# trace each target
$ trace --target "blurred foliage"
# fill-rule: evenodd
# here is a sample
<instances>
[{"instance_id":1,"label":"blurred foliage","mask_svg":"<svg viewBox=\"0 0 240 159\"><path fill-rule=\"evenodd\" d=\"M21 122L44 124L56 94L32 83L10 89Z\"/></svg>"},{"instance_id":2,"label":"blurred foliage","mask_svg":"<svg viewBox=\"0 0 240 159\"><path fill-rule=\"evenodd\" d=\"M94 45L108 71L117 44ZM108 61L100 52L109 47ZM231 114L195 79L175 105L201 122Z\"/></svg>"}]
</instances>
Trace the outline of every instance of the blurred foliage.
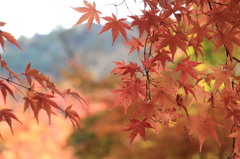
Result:
<instances>
[{"instance_id":1,"label":"blurred foliage","mask_svg":"<svg viewBox=\"0 0 240 159\"><path fill-rule=\"evenodd\" d=\"M172 124L171 128L164 127L159 125L159 133L155 133L155 130L147 131L147 141L142 140L138 135L136 141L129 147L129 132L120 132L129 123L128 119L132 116L124 116L124 110L120 107L116 107L110 110L114 104L115 97L111 94L110 90L115 88L118 80L114 77L110 76L98 81L93 80L93 75L86 73L83 68L79 68L79 64L72 64L70 69L63 71L63 76L77 87L81 88L85 94L89 94L87 98L89 102L90 109L99 111L93 111L88 117L84 119L82 129L72 133L68 140L68 144L74 148L74 152L77 159L120 159L124 158L139 159L218 159L226 159L231 151L232 140L225 137L231 132L226 132L232 128L223 129L222 131L218 130L219 137L221 140L221 145L220 149L213 139L209 138L204 145L202 152L199 154L199 144L197 138L188 136L187 129L178 125ZM213 50L213 45L206 42L205 40L204 45L208 53L204 60L208 61L206 65L216 65L224 63L222 56L224 56L221 49L218 50L219 58L215 59L211 54ZM220 111L215 111L214 118L222 118L219 120L224 121L224 114ZM195 113L201 110L195 110L194 106L191 106L191 110L189 107L189 113ZM136 107L130 107L129 111L131 112Z\"/></svg>"}]
</instances>

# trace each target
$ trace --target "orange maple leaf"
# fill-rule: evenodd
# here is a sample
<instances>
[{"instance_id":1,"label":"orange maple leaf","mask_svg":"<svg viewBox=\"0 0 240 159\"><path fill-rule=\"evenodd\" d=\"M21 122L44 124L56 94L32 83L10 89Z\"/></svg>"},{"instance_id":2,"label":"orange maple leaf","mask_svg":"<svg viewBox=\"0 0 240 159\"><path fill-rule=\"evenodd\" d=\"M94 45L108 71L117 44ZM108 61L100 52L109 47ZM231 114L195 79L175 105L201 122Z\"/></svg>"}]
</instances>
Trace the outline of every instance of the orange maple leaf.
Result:
<instances>
[{"instance_id":1,"label":"orange maple leaf","mask_svg":"<svg viewBox=\"0 0 240 159\"><path fill-rule=\"evenodd\" d=\"M103 17L104 20L108 21L103 28L99 34L99 35L103 33L104 32L108 31L110 28L112 32L113 41L112 42L113 45L115 41L119 35L119 33L121 33L123 37L127 40L128 40L127 38L127 34L126 29L129 30L131 30L129 25L123 21L127 20L125 19L127 18L122 18L118 20L117 21L117 17L113 14L112 13L112 17L108 16L107 17Z\"/></svg>"},{"instance_id":2,"label":"orange maple leaf","mask_svg":"<svg viewBox=\"0 0 240 159\"><path fill-rule=\"evenodd\" d=\"M16 100L14 96L14 94L12 90L11 90L7 84L3 83L2 79L1 81L0 79L0 89L4 99L4 103L6 104L6 97L8 92L15 100Z\"/></svg>"},{"instance_id":3,"label":"orange maple leaf","mask_svg":"<svg viewBox=\"0 0 240 159\"><path fill-rule=\"evenodd\" d=\"M204 118L200 115L197 116L192 118L191 121L192 122L189 134L190 135L197 133L198 135L199 142L200 146L200 151L201 153L202 147L205 141L208 134L211 135L218 144L219 146L221 145L217 134L215 128L216 127L221 127L223 126L219 124L213 120L209 118Z\"/></svg>"},{"instance_id":4,"label":"orange maple leaf","mask_svg":"<svg viewBox=\"0 0 240 159\"><path fill-rule=\"evenodd\" d=\"M195 67L200 64L202 63L198 63L194 61L188 61L190 60L190 56L189 56L182 60L182 63L179 63L175 69L175 73L176 72L181 70L181 75L183 84L187 79L187 75L189 75L193 77L194 79L198 80L198 77L196 71L192 68Z\"/></svg>"},{"instance_id":5,"label":"orange maple leaf","mask_svg":"<svg viewBox=\"0 0 240 159\"><path fill-rule=\"evenodd\" d=\"M172 62L173 62L170 56L171 52L165 50L159 51L158 49L157 54L154 58L154 60L156 60L160 61L164 70L165 70L165 66L167 61Z\"/></svg>"},{"instance_id":6,"label":"orange maple leaf","mask_svg":"<svg viewBox=\"0 0 240 159\"><path fill-rule=\"evenodd\" d=\"M228 135L227 137L234 138L235 140L235 144L234 149L232 153L232 155L235 154L237 154L238 157L240 154L240 128L236 128L238 129L234 132Z\"/></svg>"},{"instance_id":7,"label":"orange maple leaf","mask_svg":"<svg viewBox=\"0 0 240 159\"><path fill-rule=\"evenodd\" d=\"M139 33L139 37L141 37L143 34L145 30L147 33L150 33L150 26L149 22L146 18L146 17L130 16L129 17L133 19L133 20L130 26L131 28L135 26L138 26Z\"/></svg>"},{"instance_id":8,"label":"orange maple leaf","mask_svg":"<svg viewBox=\"0 0 240 159\"><path fill-rule=\"evenodd\" d=\"M99 14L103 14L100 11L96 10L96 5L94 1L93 4L93 5L86 1L84 1L84 3L86 7L72 8L75 10L81 13L86 13L82 15L78 21L73 27L78 25L82 23L86 20L88 19L88 30L90 30L93 20L95 19L98 24L100 24L100 19Z\"/></svg>"},{"instance_id":9,"label":"orange maple leaf","mask_svg":"<svg viewBox=\"0 0 240 159\"><path fill-rule=\"evenodd\" d=\"M217 39L215 50L215 51L220 48L220 46L224 45L226 47L227 51L227 52L230 56L232 58L233 51L234 45L233 45L234 43L239 46L240 44L240 42L236 35L238 35L240 32L240 31L236 30L233 30L229 28L225 29L225 30L221 32L221 31L216 32L213 37Z\"/></svg>"},{"instance_id":10,"label":"orange maple leaf","mask_svg":"<svg viewBox=\"0 0 240 159\"><path fill-rule=\"evenodd\" d=\"M81 106L83 106L83 108L87 108L88 104L87 101L85 101L83 97L80 96L78 92L73 91L70 89L68 89L64 92L63 93L64 96L62 97L67 96L71 96L76 99L80 102Z\"/></svg>"},{"instance_id":11,"label":"orange maple leaf","mask_svg":"<svg viewBox=\"0 0 240 159\"><path fill-rule=\"evenodd\" d=\"M25 100L24 107L24 113L28 108L30 106L32 110L37 121L38 123L38 118L40 110L45 110L47 113L49 120L49 124L51 121L51 114L57 115L52 111L52 107L53 108L60 110L61 112L65 112L64 111L52 98L55 96L47 94L42 94L31 90L35 90L32 88L29 90L28 90L26 94L27 96L23 98Z\"/></svg>"},{"instance_id":12,"label":"orange maple leaf","mask_svg":"<svg viewBox=\"0 0 240 159\"><path fill-rule=\"evenodd\" d=\"M23 51L23 50L20 45L19 45L17 41L10 33L2 31L1 29L0 32L0 43L4 51L4 45L5 47L4 42L4 38L8 41L16 46L21 50ZM7 23L3 22L0 22L0 27L5 25Z\"/></svg>"},{"instance_id":13,"label":"orange maple leaf","mask_svg":"<svg viewBox=\"0 0 240 159\"><path fill-rule=\"evenodd\" d=\"M9 126L11 130L11 131L13 135L12 123L12 119L17 120L20 124L21 122L16 116L16 115L11 112L13 110L9 109L2 109L0 112L0 121L1 121L5 120Z\"/></svg>"},{"instance_id":14,"label":"orange maple leaf","mask_svg":"<svg viewBox=\"0 0 240 159\"><path fill-rule=\"evenodd\" d=\"M174 59L175 54L178 47L183 51L185 52L187 47L187 38L185 34L179 29L178 29L176 34L174 34L169 31L166 32L166 34L162 34L163 39L159 47L159 48L163 48L167 46L169 46L169 48L172 54L172 59Z\"/></svg>"},{"instance_id":15,"label":"orange maple leaf","mask_svg":"<svg viewBox=\"0 0 240 159\"><path fill-rule=\"evenodd\" d=\"M131 124L130 124L123 129L122 131L127 131L132 130L131 134L130 135L130 146L137 135L137 134L141 134L140 135L145 141L146 139L146 134L145 129L148 128L153 128L150 123L146 122L147 118L146 118L144 119L141 121L140 121L136 119L131 119L130 122L131 120Z\"/></svg>"},{"instance_id":16,"label":"orange maple leaf","mask_svg":"<svg viewBox=\"0 0 240 159\"><path fill-rule=\"evenodd\" d=\"M226 89L230 90L231 88L231 82L230 77L234 77L234 74L232 69L229 69L225 68L225 70L224 70L220 68L213 68L214 73L207 74L206 79L205 77L205 81L210 87L210 82L211 80L215 80L214 89L214 93L216 93L218 89L219 89L223 82L224 84ZM225 66L224 64L223 67Z\"/></svg>"},{"instance_id":17,"label":"orange maple leaf","mask_svg":"<svg viewBox=\"0 0 240 159\"><path fill-rule=\"evenodd\" d=\"M121 89L117 89L112 91L114 93L118 95L118 96L113 107L117 106L115 105L123 104L125 112L126 114L128 108L131 104L132 103L136 103L139 98L143 100L145 97L145 90L144 88L146 87L144 82L135 77L130 80L127 80L127 78L124 82L124 85L120 85L121 87Z\"/></svg>"},{"instance_id":18,"label":"orange maple leaf","mask_svg":"<svg viewBox=\"0 0 240 159\"><path fill-rule=\"evenodd\" d=\"M30 86L33 84L32 78L33 79L36 81L44 88L49 87L47 88L52 88L52 86L54 87L53 83L50 81L48 77L42 74L36 69L31 69L31 63L30 63L26 66L25 71L25 72L21 74L25 75Z\"/></svg>"},{"instance_id":19,"label":"orange maple leaf","mask_svg":"<svg viewBox=\"0 0 240 159\"><path fill-rule=\"evenodd\" d=\"M124 44L127 45L132 46L130 49L129 54L131 54L136 48L137 50L137 52L140 53L140 51L141 47L145 47L144 46L141 41L133 36L132 37L132 41L129 41Z\"/></svg>"},{"instance_id":20,"label":"orange maple leaf","mask_svg":"<svg viewBox=\"0 0 240 159\"><path fill-rule=\"evenodd\" d=\"M65 110L65 117L67 118L68 117L71 121L74 128L75 128L75 124L78 128L79 130L80 128L80 123L79 125L80 118L77 112L73 110L72 109L72 105L68 106Z\"/></svg>"},{"instance_id":21,"label":"orange maple leaf","mask_svg":"<svg viewBox=\"0 0 240 159\"><path fill-rule=\"evenodd\" d=\"M60 108L58 104L50 98L53 98L54 96L47 94L42 94L36 93L34 97L32 99L36 101L35 103L36 105L36 110L35 110L37 115L38 115L41 109L45 110L47 113L49 120L49 124L51 121L51 114L56 114L52 111L52 107L53 108L57 109L63 112L62 108ZM35 116L37 120L38 117L39 116Z\"/></svg>"}]
</instances>

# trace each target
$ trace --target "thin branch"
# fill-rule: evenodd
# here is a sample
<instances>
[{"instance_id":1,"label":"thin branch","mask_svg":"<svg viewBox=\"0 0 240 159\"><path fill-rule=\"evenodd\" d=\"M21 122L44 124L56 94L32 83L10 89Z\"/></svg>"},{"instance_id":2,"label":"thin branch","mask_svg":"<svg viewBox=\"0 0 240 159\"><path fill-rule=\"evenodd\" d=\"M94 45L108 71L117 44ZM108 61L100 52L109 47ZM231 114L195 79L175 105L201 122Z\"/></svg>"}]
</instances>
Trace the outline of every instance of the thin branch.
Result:
<instances>
[{"instance_id":1,"label":"thin branch","mask_svg":"<svg viewBox=\"0 0 240 159\"><path fill-rule=\"evenodd\" d=\"M18 86L25 89L33 91L39 94L43 95L45 93L39 92L35 90L30 87L24 86L26 85L21 84L9 79L10 78L1 77L0 75L0 79L2 79L10 83Z\"/></svg>"}]
</instances>

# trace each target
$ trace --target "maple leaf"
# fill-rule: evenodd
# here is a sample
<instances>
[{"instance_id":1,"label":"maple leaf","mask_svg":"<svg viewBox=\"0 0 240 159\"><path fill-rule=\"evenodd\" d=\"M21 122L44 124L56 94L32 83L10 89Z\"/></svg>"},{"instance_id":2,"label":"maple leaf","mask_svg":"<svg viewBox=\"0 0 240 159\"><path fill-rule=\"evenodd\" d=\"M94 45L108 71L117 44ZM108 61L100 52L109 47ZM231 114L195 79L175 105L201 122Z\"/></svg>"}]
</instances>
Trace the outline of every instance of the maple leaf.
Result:
<instances>
[{"instance_id":1,"label":"maple leaf","mask_svg":"<svg viewBox=\"0 0 240 159\"><path fill-rule=\"evenodd\" d=\"M82 106L87 106L88 104L87 103L84 99L84 98L80 96L78 92L72 91L71 89L67 89L63 94L66 96L71 96L78 100Z\"/></svg>"},{"instance_id":2,"label":"maple leaf","mask_svg":"<svg viewBox=\"0 0 240 159\"><path fill-rule=\"evenodd\" d=\"M227 51L231 58L232 58L233 50L233 43L238 44L236 45L240 46L240 42L238 38L235 36L238 35L240 32L240 31L236 30L233 30L229 28L227 29L224 30L226 31L219 31L216 33L215 33L213 37L217 39L215 50L216 51L220 46L224 45L227 49Z\"/></svg>"},{"instance_id":3,"label":"maple leaf","mask_svg":"<svg viewBox=\"0 0 240 159\"><path fill-rule=\"evenodd\" d=\"M231 82L229 78L229 77L233 77L234 75L232 71L234 70L226 69L224 70L220 68L213 68L214 73L207 74L206 79L205 77L205 81L210 87L210 82L211 80L215 80L214 87L214 93L216 93L216 92L220 87L223 82L225 86L229 91L231 88Z\"/></svg>"},{"instance_id":4,"label":"maple leaf","mask_svg":"<svg viewBox=\"0 0 240 159\"><path fill-rule=\"evenodd\" d=\"M131 30L129 25L123 21L126 21L126 18L122 18L118 20L117 21L117 17L113 14L112 13L112 17L108 16L107 17L103 17L104 20L108 21L104 26L100 33L99 34L99 35L103 33L104 32L108 31L110 28L112 32L113 41L112 42L112 46L119 35L120 32L124 38L128 41L127 36L126 28L127 30Z\"/></svg>"},{"instance_id":5,"label":"maple leaf","mask_svg":"<svg viewBox=\"0 0 240 159\"><path fill-rule=\"evenodd\" d=\"M13 135L12 120L12 119L16 120L20 123L22 124L20 120L17 118L15 114L13 114L11 109L3 109L1 110L0 111L0 121L1 121L5 120L9 126L11 130L11 131Z\"/></svg>"},{"instance_id":6,"label":"maple leaf","mask_svg":"<svg viewBox=\"0 0 240 159\"><path fill-rule=\"evenodd\" d=\"M21 74L25 75L30 86L33 84L32 79L35 79L42 87L46 88L46 86L52 86L52 82L49 79L49 78L44 75L40 73L39 72L37 69L31 69L31 63L29 63L25 69L25 72Z\"/></svg>"},{"instance_id":7,"label":"maple leaf","mask_svg":"<svg viewBox=\"0 0 240 159\"><path fill-rule=\"evenodd\" d=\"M6 104L6 100L7 94L8 92L16 101L16 97L15 99L13 91L9 88L7 84L5 84L1 79L0 82L0 89L4 99L4 103Z\"/></svg>"},{"instance_id":8,"label":"maple leaf","mask_svg":"<svg viewBox=\"0 0 240 159\"><path fill-rule=\"evenodd\" d=\"M65 117L70 119L73 126L75 129L75 124L78 128L79 130L80 128L80 123L79 125L80 118L76 111L75 111L71 109L72 107L72 105L68 106L65 110Z\"/></svg>"},{"instance_id":9,"label":"maple leaf","mask_svg":"<svg viewBox=\"0 0 240 159\"><path fill-rule=\"evenodd\" d=\"M126 42L125 45L129 45L133 47L130 48L129 54L130 54L136 49L139 54L141 47L145 47L144 46L141 41L133 36L132 35L132 39L134 40Z\"/></svg>"},{"instance_id":10,"label":"maple leaf","mask_svg":"<svg viewBox=\"0 0 240 159\"><path fill-rule=\"evenodd\" d=\"M233 117L234 125L238 125L240 121L240 110L238 109L234 109L226 108L226 115L225 119L227 119Z\"/></svg>"},{"instance_id":11,"label":"maple leaf","mask_svg":"<svg viewBox=\"0 0 240 159\"><path fill-rule=\"evenodd\" d=\"M40 110L44 110L46 111L49 118L49 124L51 121L51 114L56 114L52 111L52 107L53 108L60 110L61 112L65 112L64 111L52 98L55 96L47 94L43 94L33 91L34 90L32 86L31 89L28 90L26 94L26 97L22 98L25 100L24 105L24 113L29 107L30 106L32 110L37 121L38 123L38 118Z\"/></svg>"},{"instance_id":12,"label":"maple leaf","mask_svg":"<svg viewBox=\"0 0 240 159\"><path fill-rule=\"evenodd\" d=\"M175 72L177 72L181 70L181 79L183 83L187 80L187 75L189 75L193 77L194 79L198 80L198 77L196 71L192 68L195 67L200 64L202 63L198 63L194 61L188 61L190 60L190 56L189 56L182 60L182 63L179 63L175 69Z\"/></svg>"},{"instance_id":13,"label":"maple leaf","mask_svg":"<svg viewBox=\"0 0 240 159\"><path fill-rule=\"evenodd\" d=\"M230 108L237 109L238 105L238 99L239 101L238 95L239 95L237 91L235 90L229 89L225 89L220 92L221 99L222 97L222 102L224 102L225 109L226 108Z\"/></svg>"},{"instance_id":14,"label":"maple leaf","mask_svg":"<svg viewBox=\"0 0 240 159\"><path fill-rule=\"evenodd\" d=\"M156 118L162 123L163 123L164 126L168 127L170 122L176 122L177 120L178 119L182 117L182 115L178 113L177 113L175 108L170 108L172 109L165 109L165 110L160 112Z\"/></svg>"},{"instance_id":15,"label":"maple leaf","mask_svg":"<svg viewBox=\"0 0 240 159\"><path fill-rule=\"evenodd\" d=\"M217 134L215 128L216 127L221 127L223 126L219 124L213 120L209 118L204 118L200 115L196 116L198 117L194 117L190 120L192 123L191 125L189 134L191 135L196 133L198 136L200 147L200 151L201 153L202 147L206 139L207 135L211 135L218 144L219 146L221 145Z\"/></svg>"},{"instance_id":16,"label":"maple leaf","mask_svg":"<svg viewBox=\"0 0 240 159\"><path fill-rule=\"evenodd\" d=\"M189 91L191 94L192 94L196 101L197 101L197 98L196 97L193 88L194 90L194 87L191 83L186 81L185 83L182 82L178 80L180 87L183 87L186 97L187 100L188 96Z\"/></svg>"},{"instance_id":17,"label":"maple leaf","mask_svg":"<svg viewBox=\"0 0 240 159\"><path fill-rule=\"evenodd\" d=\"M38 118L39 111L42 109L46 111L49 118L49 124L51 121L51 114L56 114L52 111L52 107L57 109L61 111L62 112L63 112L62 108L60 108L56 102L51 99L51 98L55 97L54 96L46 94L42 94L36 93L34 97L31 98L34 100L35 100L36 107L35 111L36 111L37 116L34 117L38 120L37 118Z\"/></svg>"},{"instance_id":18,"label":"maple leaf","mask_svg":"<svg viewBox=\"0 0 240 159\"><path fill-rule=\"evenodd\" d=\"M113 62L118 66L116 67L112 70L112 73L121 75L125 75L129 73L131 77L133 77L137 71L142 72L141 68L135 63L131 62L127 65L126 65L124 61L120 62Z\"/></svg>"},{"instance_id":19,"label":"maple leaf","mask_svg":"<svg viewBox=\"0 0 240 159\"><path fill-rule=\"evenodd\" d=\"M173 14L178 21L178 22L180 21L178 15L180 15L175 12L179 12L183 13L183 11L186 11L186 7L183 7L179 5L174 4L176 5L171 6L173 5L165 5L163 6L164 10L164 12L160 15L165 18L171 16Z\"/></svg>"},{"instance_id":20,"label":"maple leaf","mask_svg":"<svg viewBox=\"0 0 240 159\"><path fill-rule=\"evenodd\" d=\"M130 135L130 145L131 145L138 133L146 142L146 134L145 129L148 128L152 128L154 129L151 125L150 123L146 122L147 118L146 118L141 121L134 118L132 119L130 119L131 124L130 124L123 129L121 130L124 131L128 131L132 130L131 134Z\"/></svg>"},{"instance_id":21,"label":"maple leaf","mask_svg":"<svg viewBox=\"0 0 240 159\"><path fill-rule=\"evenodd\" d=\"M86 1L84 1L84 5L87 7L72 8L75 10L81 13L86 13L82 15L78 21L73 27L78 25L82 23L86 20L88 19L88 31L90 30L92 23L95 17L96 22L99 24L100 24L100 19L99 14L103 14L100 11L96 10L96 5L94 1L93 4L93 5Z\"/></svg>"},{"instance_id":22,"label":"maple leaf","mask_svg":"<svg viewBox=\"0 0 240 159\"><path fill-rule=\"evenodd\" d=\"M240 128L236 128L238 129L234 132L228 135L227 137L231 138L235 138L235 144L233 145L235 145L233 150L232 155L235 154L237 154L238 157L240 154Z\"/></svg>"},{"instance_id":23,"label":"maple leaf","mask_svg":"<svg viewBox=\"0 0 240 159\"><path fill-rule=\"evenodd\" d=\"M154 58L154 62L156 60L160 61L164 70L165 70L165 66L167 61L172 62L173 62L170 56L168 55L172 53L171 52L164 50L162 51L157 51L157 54Z\"/></svg>"},{"instance_id":24,"label":"maple leaf","mask_svg":"<svg viewBox=\"0 0 240 159\"><path fill-rule=\"evenodd\" d=\"M121 85L121 89L117 89L112 91L114 93L118 95L118 98L117 98L113 107L116 105L121 104L125 105L124 106L125 114L127 111L127 110L131 103L136 103L139 97L140 98L143 100L145 97L145 83L142 81L136 78L133 78L133 79L125 81L124 82L125 85Z\"/></svg>"},{"instance_id":25,"label":"maple leaf","mask_svg":"<svg viewBox=\"0 0 240 159\"><path fill-rule=\"evenodd\" d=\"M147 33L150 33L150 27L149 22L145 17L133 16L128 16L133 19L133 20L130 26L131 28L135 26L138 26L139 33L139 37L140 37L144 34L143 33L145 29Z\"/></svg>"},{"instance_id":26,"label":"maple leaf","mask_svg":"<svg viewBox=\"0 0 240 159\"><path fill-rule=\"evenodd\" d=\"M211 33L212 32L210 28L208 27L206 26L208 25L202 25L202 27L200 23L199 25L199 21L195 22L196 21L191 21L191 23L194 27L190 30L188 34L194 34L192 35L196 34L196 40L198 45L203 41L206 36L207 39L211 39L209 38L211 37L209 33ZM191 40L190 41L191 43Z\"/></svg>"},{"instance_id":27,"label":"maple leaf","mask_svg":"<svg viewBox=\"0 0 240 159\"><path fill-rule=\"evenodd\" d=\"M2 31L1 29L0 32L0 43L4 51L5 44L4 46L4 38L11 43L16 46L22 51L23 51L23 50L20 45L19 45L17 41L10 33ZM0 26L6 25L4 24L6 23L1 23L1 25Z\"/></svg>"},{"instance_id":28,"label":"maple leaf","mask_svg":"<svg viewBox=\"0 0 240 159\"><path fill-rule=\"evenodd\" d=\"M176 104L175 98L174 98L172 94L174 94L174 91L172 89L165 87L163 88L159 88L155 94L153 96L152 100L155 102L159 103L161 105L162 109L166 109L165 108L169 102L175 104Z\"/></svg>"},{"instance_id":29,"label":"maple leaf","mask_svg":"<svg viewBox=\"0 0 240 159\"><path fill-rule=\"evenodd\" d=\"M159 48L163 48L167 46L169 46L169 48L172 54L172 58L173 60L177 49L177 47L178 47L185 52L186 51L187 43L186 44L187 38L185 34L180 31L175 34L173 34L168 31L167 32L167 33L160 35L164 38L163 39L159 47Z\"/></svg>"},{"instance_id":30,"label":"maple leaf","mask_svg":"<svg viewBox=\"0 0 240 159\"><path fill-rule=\"evenodd\" d=\"M24 99L22 100L25 100L24 105L24 113L29 107L30 106L34 114L34 116L39 124L38 118L38 114L39 110L38 111L36 103L37 101L36 99L32 99L37 95L36 91L35 93L32 88L30 89L26 92L26 96L22 98Z\"/></svg>"},{"instance_id":31,"label":"maple leaf","mask_svg":"<svg viewBox=\"0 0 240 159\"><path fill-rule=\"evenodd\" d=\"M159 110L157 101L155 104L153 100L148 101L144 100L145 101L141 101L136 104L136 105L138 108L137 112L136 110L136 115L141 116L143 115L144 117L149 118L150 118L158 116L158 111L159 113L158 108Z\"/></svg>"},{"instance_id":32,"label":"maple leaf","mask_svg":"<svg viewBox=\"0 0 240 159\"><path fill-rule=\"evenodd\" d=\"M117 65L111 72L114 74L122 75L124 72L124 70L122 68L126 67L124 66L126 65L124 60L121 61L123 62L112 62Z\"/></svg>"},{"instance_id":33,"label":"maple leaf","mask_svg":"<svg viewBox=\"0 0 240 159\"><path fill-rule=\"evenodd\" d=\"M154 65L155 66L158 64L155 62L155 58L150 59L150 58L151 57L147 56L146 55L145 60L141 60L142 64L144 68L151 72L158 72L154 69Z\"/></svg>"}]
</instances>

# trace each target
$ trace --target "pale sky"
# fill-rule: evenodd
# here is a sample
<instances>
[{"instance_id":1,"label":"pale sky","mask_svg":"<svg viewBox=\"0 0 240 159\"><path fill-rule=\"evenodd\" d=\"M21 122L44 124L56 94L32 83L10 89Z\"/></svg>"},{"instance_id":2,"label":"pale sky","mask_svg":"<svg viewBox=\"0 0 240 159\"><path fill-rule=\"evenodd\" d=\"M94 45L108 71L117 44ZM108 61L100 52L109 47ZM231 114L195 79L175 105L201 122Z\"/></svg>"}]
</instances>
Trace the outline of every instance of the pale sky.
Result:
<instances>
[{"instance_id":1,"label":"pale sky","mask_svg":"<svg viewBox=\"0 0 240 159\"><path fill-rule=\"evenodd\" d=\"M35 33L44 34L49 33L53 29L60 25L67 29L72 27L78 20L82 14L75 11L70 7L83 7L83 0L0 0L0 21L4 22L7 24L0 28L1 30L6 31L12 34L16 38L20 37L21 34L27 37L32 37ZM116 10L114 5L105 5L113 3L118 4L124 0L95 0L96 4L98 10L102 11L103 15L101 16L109 15L110 17L112 12L116 15ZM135 9L141 4L135 4L133 0L127 0L128 5L131 10L134 14L138 14L141 12ZM118 18L123 17L130 14L126 8L124 4L118 8ZM87 0L92 3L94 0Z\"/></svg>"}]
</instances>

